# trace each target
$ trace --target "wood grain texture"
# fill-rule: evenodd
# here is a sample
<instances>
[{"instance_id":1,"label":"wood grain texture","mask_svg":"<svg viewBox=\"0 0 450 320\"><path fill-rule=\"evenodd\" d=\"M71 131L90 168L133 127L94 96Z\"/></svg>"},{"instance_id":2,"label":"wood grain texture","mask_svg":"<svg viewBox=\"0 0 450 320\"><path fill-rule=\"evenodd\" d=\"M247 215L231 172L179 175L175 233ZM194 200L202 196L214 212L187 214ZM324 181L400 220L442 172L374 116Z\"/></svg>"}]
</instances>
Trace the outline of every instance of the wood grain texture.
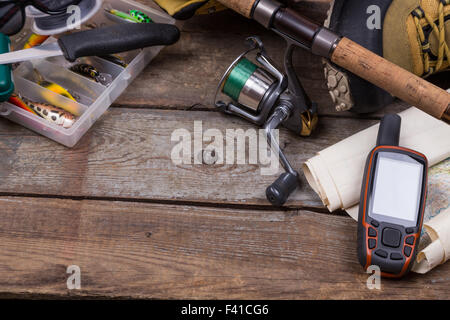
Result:
<instances>
[{"instance_id":1,"label":"wood grain texture","mask_svg":"<svg viewBox=\"0 0 450 320\"><path fill-rule=\"evenodd\" d=\"M0 256L4 258L0 264L0 292L23 294L42 294L65 297L104 296L119 298L200 298L237 299L339 299L410 298L413 291L417 299L449 299L450 265L443 265L425 276L412 274L402 281L382 280L382 290L369 290L366 286L367 276L357 262L355 246L356 236L356 223L348 217L329 216L303 211L260 211L149 204L115 201L78 201L51 199L35 199L16 197L2 197L0 201ZM66 268L70 265L78 265L81 270L81 290L68 290Z\"/></svg>"},{"instance_id":2,"label":"wood grain texture","mask_svg":"<svg viewBox=\"0 0 450 320\"><path fill-rule=\"evenodd\" d=\"M220 2L229 8L246 17L250 19L251 15L252 8L256 0L219 0L219 2Z\"/></svg>"},{"instance_id":3,"label":"wood grain texture","mask_svg":"<svg viewBox=\"0 0 450 320\"><path fill-rule=\"evenodd\" d=\"M175 165L171 159L172 148L179 142L171 142L171 134L178 129L185 129L193 135L195 121L201 122L203 132L209 129L217 129L226 140L226 129L256 130L254 126L243 120L215 112L195 111L179 111L128 109L114 109L104 115L73 149L68 149L58 144L5 121L0 121L0 154L3 164L0 168L0 193L14 193L44 195L48 194L75 197L102 197L204 202L250 205L268 205L265 195L265 188L275 180L278 175L261 176L260 166L248 164L244 165L230 164L197 164ZM294 167L300 170L301 164L320 150L341 140L375 123L373 120L338 119L326 118L321 121L318 131L310 138L300 138L282 129L280 141ZM293 196L288 205L297 207L310 206L323 208L320 200L302 177L303 185ZM201 158L201 154L195 154L192 146L192 160ZM203 148L210 144L205 141Z\"/></svg>"},{"instance_id":4,"label":"wood grain texture","mask_svg":"<svg viewBox=\"0 0 450 320\"><path fill-rule=\"evenodd\" d=\"M338 65L369 81L391 93L393 95L437 118L441 119L450 105L450 93L411 73L371 52L347 38L343 38L334 51L331 60Z\"/></svg>"},{"instance_id":5,"label":"wood grain texture","mask_svg":"<svg viewBox=\"0 0 450 320\"><path fill-rule=\"evenodd\" d=\"M380 292L366 289L367 275L362 272L355 254L356 225L349 217L327 214L319 199L305 183L295 194L285 210L280 211L268 206L263 190L276 176L261 176L258 165L174 165L169 157L173 144L169 139L174 130L182 128L193 131L194 121L202 121L203 129L249 129L254 127L245 121L213 112L212 97L220 72L244 49L243 40L249 35L259 35L276 61L281 62L284 45L282 40L256 23L228 10L212 16L195 17L181 25L182 39L177 45L166 48L123 94L111 110L99 120L74 149L68 149L0 118L0 297L106 297L129 298L222 298L226 299L351 298L409 298L412 289L419 299L436 298L449 299L449 263L424 276L412 274L403 281L384 281ZM308 92L320 105L322 117L318 131L310 138L299 138L282 130L281 144L295 168L318 151L370 126L383 112L374 114L371 119L360 120L350 113L336 113L326 90L320 59L298 49L295 58L295 64ZM317 21L323 20L330 0L292 1L297 8ZM73 264L80 265L82 272L82 291L68 291L66 267ZM406 104L388 107L389 111L403 110ZM151 0L138 0L148 5Z\"/></svg>"}]
</instances>

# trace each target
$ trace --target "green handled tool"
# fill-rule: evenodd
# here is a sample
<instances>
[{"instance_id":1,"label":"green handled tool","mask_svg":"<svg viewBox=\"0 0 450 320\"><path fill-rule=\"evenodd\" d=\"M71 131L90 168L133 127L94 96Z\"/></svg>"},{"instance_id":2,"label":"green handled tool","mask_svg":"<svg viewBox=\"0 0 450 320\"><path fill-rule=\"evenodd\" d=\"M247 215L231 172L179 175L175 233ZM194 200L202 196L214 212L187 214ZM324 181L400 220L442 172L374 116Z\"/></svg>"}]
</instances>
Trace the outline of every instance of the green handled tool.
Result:
<instances>
[{"instance_id":1,"label":"green handled tool","mask_svg":"<svg viewBox=\"0 0 450 320\"><path fill-rule=\"evenodd\" d=\"M0 65L0 102L4 102L8 100L14 91L14 85L12 77L12 70L11 65ZM1 33L0 34L0 53L6 53L10 51L10 41L9 37Z\"/></svg>"}]
</instances>

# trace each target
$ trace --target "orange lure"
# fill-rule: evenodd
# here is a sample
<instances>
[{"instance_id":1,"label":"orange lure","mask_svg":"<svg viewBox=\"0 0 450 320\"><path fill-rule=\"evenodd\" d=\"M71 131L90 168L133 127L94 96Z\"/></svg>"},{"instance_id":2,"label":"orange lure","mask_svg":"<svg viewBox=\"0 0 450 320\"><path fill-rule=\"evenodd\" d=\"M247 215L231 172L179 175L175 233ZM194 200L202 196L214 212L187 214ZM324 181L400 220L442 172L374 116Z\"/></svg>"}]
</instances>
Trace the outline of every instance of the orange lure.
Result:
<instances>
[{"instance_id":1,"label":"orange lure","mask_svg":"<svg viewBox=\"0 0 450 320\"><path fill-rule=\"evenodd\" d=\"M24 49L27 49L35 47L40 45L50 37L48 36L44 36L36 34L32 34L27 41L24 46Z\"/></svg>"},{"instance_id":2,"label":"orange lure","mask_svg":"<svg viewBox=\"0 0 450 320\"><path fill-rule=\"evenodd\" d=\"M36 115L38 115L35 111L30 108L18 95L14 94L9 98L8 102L9 102L14 105L27 111Z\"/></svg>"}]
</instances>

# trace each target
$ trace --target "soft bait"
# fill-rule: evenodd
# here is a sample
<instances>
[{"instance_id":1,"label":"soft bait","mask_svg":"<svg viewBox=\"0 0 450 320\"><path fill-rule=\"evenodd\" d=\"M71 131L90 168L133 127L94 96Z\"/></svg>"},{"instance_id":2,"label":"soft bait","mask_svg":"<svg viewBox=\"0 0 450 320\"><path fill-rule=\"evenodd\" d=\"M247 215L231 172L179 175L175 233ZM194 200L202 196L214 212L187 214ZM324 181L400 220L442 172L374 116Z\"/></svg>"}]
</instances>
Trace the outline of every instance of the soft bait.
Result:
<instances>
[{"instance_id":1,"label":"soft bait","mask_svg":"<svg viewBox=\"0 0 450 320\"><path fill-rule=\"evenodd\" d=\"M100 58L101 58L108 61L112 63L120 66L124 68L126 68L128 65L123 58L118 55L115 55L114 54L110 55L100 56Z\"/></svg>"},{"instance_id":2,"label":"soft bait","mask_svg":"<svg viewBox=\"0 0 450 320\"><path fill-rule=\"evenodd\" d=\"M76 102L76 99L70 94L68 90L57 84L46 80L42 76L37 69L34 69L34 73L36 77L37 81L38 84L43 87L47 89L63 96Z\"/></svg>"},{"instance_id":3,"label":"soft bait","mask_svg":"<svg viewBox=\"0 0 450 320\"><path fill-rule=\"evenodd\" d=\"M72 127L76 120L76 118L70 113L60 108L44 103L40 103L27 100L24 99L27 105L37 114L46 120L57 125L67 129Z\"/></svg>"},{"instance_id":4,"label":"soft bait","mask_svg":"<svg viewBox=\"0 0 450 320\"><path fill-rule=\"evenodd\" d=\"M104 73L100 73L94 66L88 64L82 63L74 65L69 69L72 71L79 74L89 78L106 86L110 85L112 81L112 76L108 74Z\"/></svg>"},{"instance_id":5,"label":"soft bait","mask_svg":"<svg viewBox=\"0 0 450 320\"><path fill-rule=\"evenodd\" d=\"M33 47L41 45L44 42L50 37L48 36L44 36L36 34L33 33L28 39L24 46L24 49L34 48Z\"/></svg>"},{"instance_id":6,"label":"soft bait","mask_svg":"<svg viewBox=\"0 0 450 320\"><path fill-rule=\"evenodd\" d=\"M8 102L16 106L33 114L38 115L37 113L26 104L20 96L16 94L12 94L12 95L8 100Z\"/></svg>"}]
</instances>

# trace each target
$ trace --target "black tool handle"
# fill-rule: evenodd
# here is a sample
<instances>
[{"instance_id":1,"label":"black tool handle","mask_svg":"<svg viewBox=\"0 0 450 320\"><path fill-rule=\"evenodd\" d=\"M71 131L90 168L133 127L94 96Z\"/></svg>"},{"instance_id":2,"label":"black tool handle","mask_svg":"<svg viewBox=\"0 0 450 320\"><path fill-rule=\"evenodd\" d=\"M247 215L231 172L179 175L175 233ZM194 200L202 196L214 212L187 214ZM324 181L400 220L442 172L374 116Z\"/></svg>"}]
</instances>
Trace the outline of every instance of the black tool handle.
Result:
<instances>
[{"instance_id":1,"label":"black tool handle","mask_svg":"<svg viewBox=\"0 0 450 320\"><path fill-rule=\"evenodd\" d=\"M120 24L112 26L74 33L60 37L58 43L62 50L66 59L70 61L73 61L80 57L91 56L98 56L124 52L153 46L174 44L180 38L180 31L176 26L168 24L141 23L131 24Z\"/></svg>"},{"instance_id":2,"label":"black tool handle","mask_svg":"<svg viewBox=\"0 0 450 320\"><path fill-rule=\"evenodd\" d=\"M401 129L401 117L396 114L386 114L382 119L380 123L377 140L377 146L399 146L400 133Z\"/></svg>"}]
</instances>

